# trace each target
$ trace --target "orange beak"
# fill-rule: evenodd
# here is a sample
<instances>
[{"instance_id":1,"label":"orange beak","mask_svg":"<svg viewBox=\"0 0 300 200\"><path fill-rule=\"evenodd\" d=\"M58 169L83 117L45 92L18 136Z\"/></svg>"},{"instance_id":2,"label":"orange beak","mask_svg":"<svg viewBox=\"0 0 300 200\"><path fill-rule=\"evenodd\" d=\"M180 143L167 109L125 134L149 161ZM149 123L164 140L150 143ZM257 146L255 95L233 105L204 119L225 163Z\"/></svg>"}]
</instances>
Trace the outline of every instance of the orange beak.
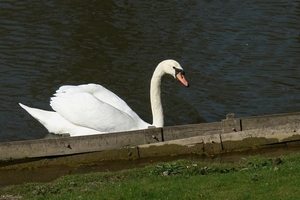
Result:
<instances>
[{"instance_id":1,"label":"orange beak","mask_svg":"<svg viewBox=\"0 0 300 200\"><path fill-rule=\"evenodd\" d=\"M177 73L176 77L181 83L187 87L189 87L189 84L182 73L180 72L178 73Z\"/></svg>"}]
</instances>

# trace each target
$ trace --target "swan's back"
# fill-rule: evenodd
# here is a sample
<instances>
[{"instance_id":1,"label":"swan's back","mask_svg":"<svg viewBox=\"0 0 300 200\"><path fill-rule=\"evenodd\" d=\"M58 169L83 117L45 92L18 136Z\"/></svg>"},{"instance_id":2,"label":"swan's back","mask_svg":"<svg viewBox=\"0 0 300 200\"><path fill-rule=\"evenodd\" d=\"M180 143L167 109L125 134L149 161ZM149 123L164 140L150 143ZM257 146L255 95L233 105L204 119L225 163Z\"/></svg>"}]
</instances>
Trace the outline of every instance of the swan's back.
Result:
<instances>
[{"instance_id":1,"label":"swan's back","mask_svg":"<svg viewBox=\"0 0 300 200\"><path fill-rule=\"evenodd\" d=\"M139 118L139 117L125 102L116 95L102 86L95 84L84 84L86 85L72 86L63 86L59 88L51 99L50 104L52 108L64 118L74 124L104 132L114 132L128 130L145 129L150 125Z\"/></svg>"},{"instance_id":2,"label":"swan's back","mask_svg":"<svg viewBox=\"0 0 300 200\"><path fill-rule=\"evenodd\" d=\"M139 116L129 107L125 101L124 101L115 94L109 90L102 86L98 84L94 84L90 83L91 84L84 84L76 86L70 85L66 85L62 86L58 89L54 95L55 96L56 96L62 93L68 94L81 93L88 93L94 96L98 99L105 103L110 105L126 113L135 119L139 118Z\"/></svg>"}]
</instances>

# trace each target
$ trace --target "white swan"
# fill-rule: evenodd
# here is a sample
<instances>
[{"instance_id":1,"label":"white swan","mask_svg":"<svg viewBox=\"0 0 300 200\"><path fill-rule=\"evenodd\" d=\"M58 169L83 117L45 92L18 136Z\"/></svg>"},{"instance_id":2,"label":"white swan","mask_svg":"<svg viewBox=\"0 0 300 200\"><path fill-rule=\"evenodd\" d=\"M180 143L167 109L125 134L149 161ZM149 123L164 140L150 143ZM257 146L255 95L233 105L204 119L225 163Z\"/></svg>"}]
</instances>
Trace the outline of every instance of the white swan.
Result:
<instances>
[{"instance_id":1,"label":"white swan","mask_svg":"<svg viewBox=\"0 0 300 200\"><path fill-rule=\"evenodd\" d=\"M161 101L161 91L160 89L162 76L165 74L169 74L180 81L186 86L188 87L189 85L184 76L184 72L179 63L174 60L163 60L156 68L151 79L150 94L151 106L153 118L153 123L152 125L143 121L125 102L112 92L100 85L94 84L86 84L75 86L66 85L59 88L51 99L50 104L54 111L47 111L29 107L19 103L19 105L42 124L49 132L57 134L63 134L68 133L72 136L77 136L116 132L142 129L146 129L150 126L163 127L164 123L163 111Z\"/></svg>"}]
</instances>

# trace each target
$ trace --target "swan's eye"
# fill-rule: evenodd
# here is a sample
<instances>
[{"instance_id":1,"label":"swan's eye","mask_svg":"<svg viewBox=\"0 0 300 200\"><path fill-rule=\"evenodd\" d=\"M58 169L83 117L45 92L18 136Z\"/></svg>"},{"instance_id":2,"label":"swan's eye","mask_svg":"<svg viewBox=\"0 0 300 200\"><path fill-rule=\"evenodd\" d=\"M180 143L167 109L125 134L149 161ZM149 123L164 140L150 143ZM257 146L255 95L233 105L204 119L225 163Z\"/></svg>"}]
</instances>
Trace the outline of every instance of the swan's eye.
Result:
<instances>
[{"instance_id":1,"label":"swan's eye","mask_svg":"<svg viewBox=\"0 0 300 200\"><path fill-rule=\"evenodd\" d=\"M180 75L184 75L186 73L181 69L179 69L175 67L172 68L175 70L175 78L177 74L180 73L182 74Z\"/></svg>"}]
</instances>

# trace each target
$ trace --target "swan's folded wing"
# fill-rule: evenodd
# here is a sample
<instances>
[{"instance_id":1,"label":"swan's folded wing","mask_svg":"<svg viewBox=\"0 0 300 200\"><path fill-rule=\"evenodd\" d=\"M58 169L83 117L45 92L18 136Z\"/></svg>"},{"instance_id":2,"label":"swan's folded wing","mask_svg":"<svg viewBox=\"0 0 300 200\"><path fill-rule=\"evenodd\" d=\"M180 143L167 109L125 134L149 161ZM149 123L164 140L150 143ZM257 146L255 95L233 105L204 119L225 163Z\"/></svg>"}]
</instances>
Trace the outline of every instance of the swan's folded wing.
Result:
<instances>
[{"instance_id":1,"label":"swan's folded wing","mask_svg":"<svg viewBox=\"0 0 300 200\"><path fill-rule=\"evenodd\" d=\"M124 112L98 99L91 94L82 92L84 93L58 93L53 97L51 99L50 104L53 109L63 117L70 122L77 125L93 129L104 132L113 132L125 130L132 130L132 128L135 128L136 124L135 120L131 116Z\"/></svg>"},{"instance_id":2,"label":"swan's folded wing","mask_svg":"<svg viewBox=\"0 0 300 200\"><path fill-rule=\"evenodd\" d=\"M140 119L138 115L128 106L126 102L122 100L122 99L112 92L104 87L98 84L94 84L90 83L91 84L84 84L76 86L69 85L61 86L56 92L55 96L62 93L72 94L77 93L88 93L92 95L101 101L114 107L121 111L126 113L132 117L136 119Z\"/></svg>"}]
</instances>

